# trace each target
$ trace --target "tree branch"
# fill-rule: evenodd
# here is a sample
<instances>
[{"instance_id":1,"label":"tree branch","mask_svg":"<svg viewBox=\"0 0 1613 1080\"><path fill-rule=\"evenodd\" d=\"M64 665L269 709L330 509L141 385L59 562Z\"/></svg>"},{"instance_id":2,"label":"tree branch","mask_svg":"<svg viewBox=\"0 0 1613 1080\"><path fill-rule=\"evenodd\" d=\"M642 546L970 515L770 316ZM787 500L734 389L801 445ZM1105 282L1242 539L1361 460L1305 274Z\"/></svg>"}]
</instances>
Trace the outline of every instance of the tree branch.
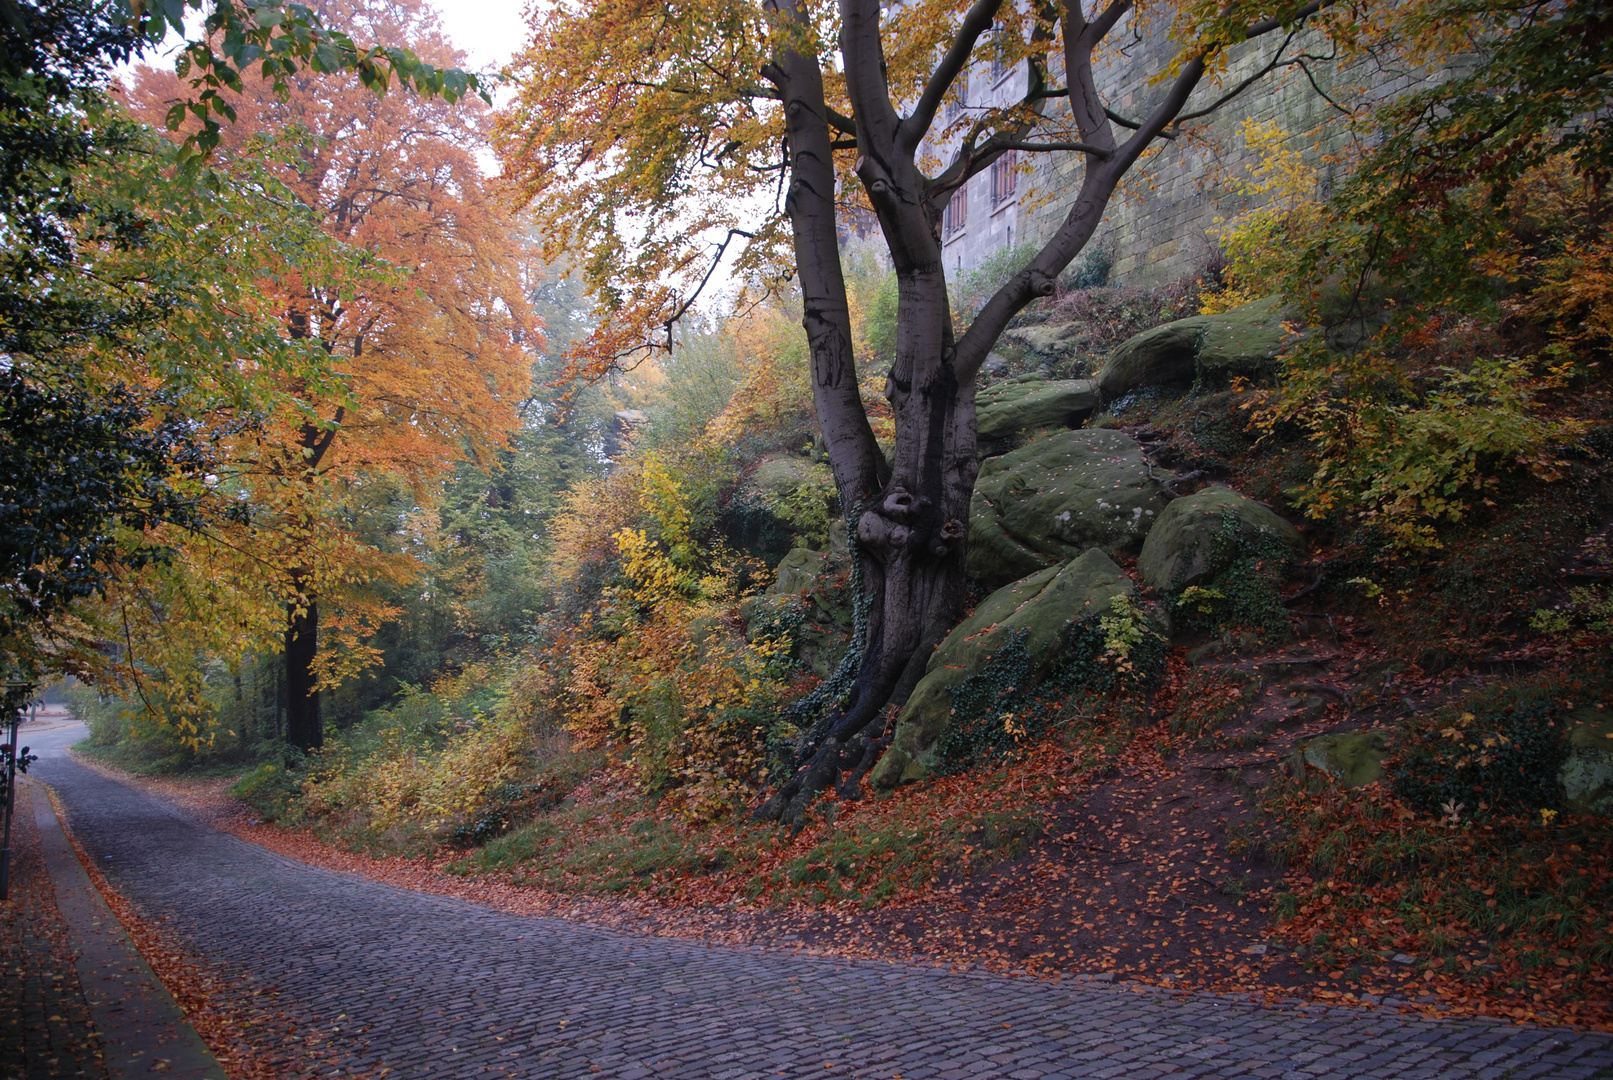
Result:
<instances>
[{"instance_id":1,"label":"tree branch","mask_svg":"<svg viewBox=\"0 0 1613 1080\"><path fill-rule=\"evenodd\" d=\"M1298 61L1292 61L1285 63L1281 60L1282 55L1297 33L1297 30L1290 32L1265 66L1243 80L1236 86L1207 107L1179 115L1171 123L1178 128L1182 123L1198 119L1211 114L1240 95L1250 87L1278 68Z\"/></svg>"},{"instance_id":2,"label":"tree branch","mask_svg":"<svg viewBox=\"0 0 1613 1080\"><path fill-rule=\"evenodd\" d=\"M1027 58L1028 74L1027 89L1017 106L1029 111L1029 118L1023 120L1010 131L997 131L977 150L973 142L985 128L990 118L985 118L975 124L951 163L943 173L926 184L926 192L932 198L938 197L947 198L970 179L991 167L1002 155L1010 150L1030 147L1020 145L1040 123L1044 116L1043 106L1046 101L1063 93L1045 93L1046 75L1044 66L1034 58ZM1052 38L1050 26L1057 9L1055 4L1045 4L1042 12L1049 17L1033 31L1032 45ZM1044 148L1082 149L1078 145L1058 146L1047 144Z\"/></svg>"},{"instance_id":3,"label":"tree branch","mask_svg":"<svg viewBox=\"0 0 1613 1080\"><path fill-rule=\"evenodd\" d=\"M717 250L707 271L696 288L687 299L683 301L663 325L667 335L667 349L670 354L673 348L673 331L676 324L696 301L715 273L730 243L737 237L754 238L754 233L736 228L730 228L725 237L717 246Z\"/></svg>"},{"instance_id":4,"label":"tree branch","mask_svg":"<svg viewBox=\"0 0 1613 1080\"><path fill-rule=\"evenodd\" d=\"M1067 141L1037 142L1014 140L1006 140L996 144L997 148L1003 150L1016 150L1030 152L1051 152L1056 151L1085 153L1104 159L1113 155L1113 149L1082 142Z\"/></svg>"},{"instance_id":5,"label":"tree branch","mask_svg":"<svg viewBox=\"0 0 1613 1080\"><path fill-rule=\"evenodd\" d=\"M979 37L991 28L1003 0L977 0L967 14L953 42L933 72L911 114L902 120L898 128L897 143L903 152L912 154L927 134L944 97L959 75L969 64Z\"/></svg>"}]
</instances>

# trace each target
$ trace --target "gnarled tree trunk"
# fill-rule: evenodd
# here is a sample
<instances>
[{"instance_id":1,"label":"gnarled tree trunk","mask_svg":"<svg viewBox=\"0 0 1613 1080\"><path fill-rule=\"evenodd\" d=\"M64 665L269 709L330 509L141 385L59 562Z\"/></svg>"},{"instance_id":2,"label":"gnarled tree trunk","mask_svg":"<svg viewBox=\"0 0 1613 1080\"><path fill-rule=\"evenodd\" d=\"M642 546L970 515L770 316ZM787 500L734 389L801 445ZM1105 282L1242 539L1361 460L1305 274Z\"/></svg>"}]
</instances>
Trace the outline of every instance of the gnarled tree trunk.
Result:
<instances>
[{"instance_id":1,"label":"gnarled tree trunk","mask_svg":"<svg viewBox=\"0 0 1613 1080\"><path fill-rule=\"evenodd\" d=\"M1184 54L1147 115L1130 122L1107 108L1094 83L1093 51L1132 8L1131 0L1112 0L1088 20L1079 0L1052 0L1042 5L1037 40L1047 42L1056 21L1062 40L1066 88L1049 91L1040 62L1031 60L1029 85L1017 123L968 134L942 174L927 178L917 165L920 147L944 99L995 22L1003 0L977 0L909 113L900 116L891 99L881 39L879 0L841 0L840 50L851 118L828 107L818 59L786 49L763 70L785 108L789 175L788 204L810 348L815 404L842 502L855 526L868 626L858 674L843 706L808 733L799 748L794 775L756 814L797 824L814 795L846 768L864 772L881 745L862 734L888 704L901 705L923 673L930 653L962 615L968 516L976 472L975 377L1009 320L1039 296L1052 295L1055 280L1093 236L1115 188L1148 146L1178 121L1216 109L1253 80L1196 114L1183 112L1217 44ZM955 339L942 260L941 215L954 193L1010 151L1081 153L1087 166L1066 219L1027 266L991 297L961 337ZM859 392L836 226L834 151L853 145L858 155L855 171L876 214L898 279L897 356L885 388L897 427L894 458L887 463L875 441ZM1046 99L1067 97L1077 138L1067 142L1032 142ZM1292 26L1329 1L1317 0L1243 31L1249 39ZM809 39L809 13L800 0L767 0L768 10ZM1115 124L1131 133L1118 143Z\"/></svg>"}]
</instances>

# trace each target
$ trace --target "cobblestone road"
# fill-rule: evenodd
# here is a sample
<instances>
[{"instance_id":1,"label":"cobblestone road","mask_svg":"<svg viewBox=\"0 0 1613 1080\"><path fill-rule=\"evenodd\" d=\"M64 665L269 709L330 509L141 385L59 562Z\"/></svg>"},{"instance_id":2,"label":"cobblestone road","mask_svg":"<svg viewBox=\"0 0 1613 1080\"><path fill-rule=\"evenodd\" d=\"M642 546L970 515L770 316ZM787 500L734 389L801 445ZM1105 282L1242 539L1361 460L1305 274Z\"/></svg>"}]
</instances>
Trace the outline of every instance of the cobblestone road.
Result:
<instances>
[{"instance_id":1,"label":"cobblestone road","mask_svg":"<svg viewBox=\"0 0 1613 1080\"><path fill-rule=\"evenodd\" d=\"M1437 1023L1364 1010L1267 1008L1210 996L1139 993L1103 984L1063 985L799 956L623 934L553 919L517 917L449 898L418 894L297 863L198 824L166 804L100 776L48 749L35 774L58 790L74 831L123 895L182 937L196 953L257 988L280 990L279 1005L337 1041L347 1070L386 1069L397 1077L758 1077L771 1076L947 1078L1216 1077L1613 1078L1613 1038L1477 1022Z\"/></svg>"}]
</instances>

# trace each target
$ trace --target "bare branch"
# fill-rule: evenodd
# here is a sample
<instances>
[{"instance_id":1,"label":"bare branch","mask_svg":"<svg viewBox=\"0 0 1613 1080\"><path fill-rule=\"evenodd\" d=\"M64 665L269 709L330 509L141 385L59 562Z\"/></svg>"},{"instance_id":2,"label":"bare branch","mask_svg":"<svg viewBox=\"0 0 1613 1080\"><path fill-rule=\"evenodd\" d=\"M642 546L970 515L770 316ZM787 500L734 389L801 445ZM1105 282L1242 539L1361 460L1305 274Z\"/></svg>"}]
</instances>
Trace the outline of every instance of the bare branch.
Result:
<instances>
[{"instance_id":1,"label":"bare branch","mask_svg":"<svg viewBox=\"0 0 1613 1080\"><path fill-rule=\"evenodd\" d=\"M915 150L928 131L945 95L961 72L968 66L980 36L991 28L1003 0L977 0L967 14L952 44L933 72L913 111L898 127L897 144L905 152L910 153Z\"/></svg>"},{"instance_id":2,"label":"bare branch","mask_svg":"<svg viewBox=\"0 0 1613 1080\"><path fill-rule=\"evenodd\" d=\"M1046 69L1038 59L1027 58L1028 72L1027 90L1017 106L1028 111L1028 116L1011 130L994 132L983 146L975 148L975 141L988 124L990 117L983 118L972 127L951 163L943 173L926 184L926 192L932 198L947 198L970 179L992 166L1004 153L1014 149L1034 131L1044 117L1043 108L1046 101L1063 94L1046 92ZM1052 31L1039 24L1032 37L1032 45L1052 38ZM1044 5L1045 25L1050 27L1056 8L1052 3ZM1082 148L1071 143L1066 149L1077 150Z\"/></svg>"},{"instance_id":3,"label":"bare branch","mask_svg":"<svg viewBox=\"0 0 1613 1080\"><path fill-rule=\"evenodd\" d=\"M1015 140L1009 140L996 143L996 148L1003 150L1016 150L1030 152L1049 152L1054 151L1086 153L1105 160L1114 154L1113 149L1082 142L1035 142Z\"/></svg>"},{"instance_id":4,"label":"bare branch","mask_svg":"<svg viewBox=\"0 0 1613 1080\"><path fill-rule=\"evenodd\" d=\"M687 299L683 301L669 319L663 324L667 335L667 351L671 352L673 348L673 331L676 324L696 301L715 273L730 243L737 237L754 238L754 233L731 227L725 237L717 246L717 250L705 274L696 288Z\"/></svg>"},{"instance_id":5,"label":"bare branch","mask_svg":"<svg viewBox=\"0 0 1613 1080\"><path fill-rule=\"evenodd\" d=\"M1282 61L1282 55L1299 31L1291 31L1274 53L1267 64L1246 78L1207 107L1178 115L1171 124L1179 128L1182 123L1198 119L1211 114L1240 95L1249 88L1279 67L1289 66L1298 60Z\"/></svg>"},{"instance_id":6,"label":"bare branch","mask_svg":"<svg viewBox=\"0 0 1613 1080\"><path fill-rule=\"evenodd\" d=\"M1334 98L1321 88L1312 72L1305 62L1306 58L1302 57L1295 62L1306 77L1314 91L1333 108L1348 117L1355 115L1353 111L1347 107L1338 103Z\"/></svg>"},{"instance_id":7,"label":"bare branch","mask_svg":"<svg viewBox=\"0 0 1613 1080\"><path fill-rule=\"evenodd\" d=\"M851 136L856 136L856 126L854 120L830 106L825 105L825 111L826 119L831 126L841 133Z\"/></svg>"}]
</instances>

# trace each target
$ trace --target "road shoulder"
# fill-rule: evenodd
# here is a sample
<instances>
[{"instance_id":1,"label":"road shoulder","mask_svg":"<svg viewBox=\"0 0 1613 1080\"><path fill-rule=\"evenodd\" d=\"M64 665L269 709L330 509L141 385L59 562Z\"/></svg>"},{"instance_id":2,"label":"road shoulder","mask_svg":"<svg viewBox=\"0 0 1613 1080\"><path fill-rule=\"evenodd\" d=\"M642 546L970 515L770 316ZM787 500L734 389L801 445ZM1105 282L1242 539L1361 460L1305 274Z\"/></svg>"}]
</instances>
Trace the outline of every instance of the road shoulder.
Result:
<instances>
[{"instance_id":1,"label":"road shoulder","mask_svg":"<svg viewBox=\"0 0 1613 1080\"><path fill-rule=\"evenodd\" d=\"M30 783L34 825L38 831L44 863L55 891L56 903L68 928L77 956L76 968L93 1025L104 1043L106 1069L111 1080L145 1076L156 1070L175 1080L226 1080L226 1074L188 1021L171 994L147 964L90 879L66 835L43 785Z\"/></svg>"}]
</instances>

